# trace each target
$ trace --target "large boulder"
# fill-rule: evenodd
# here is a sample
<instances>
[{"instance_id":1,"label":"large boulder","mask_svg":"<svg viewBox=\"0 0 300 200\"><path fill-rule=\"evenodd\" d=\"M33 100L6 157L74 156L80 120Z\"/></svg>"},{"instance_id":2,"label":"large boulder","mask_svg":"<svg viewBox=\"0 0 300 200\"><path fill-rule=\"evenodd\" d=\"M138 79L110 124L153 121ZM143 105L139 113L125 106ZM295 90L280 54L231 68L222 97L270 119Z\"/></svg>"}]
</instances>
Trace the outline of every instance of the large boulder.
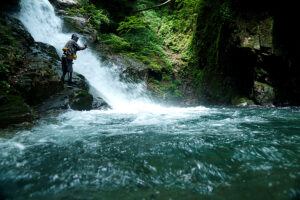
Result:
<instances>
[{"instance_id":1,"label":"large boulder","mask_svg":"<svg viewBox=\"0 0 300 200\"><path fill-rule=\"evenodd\" d=\"M110 67L117 67L118 72L119 70L120 78L121 80L131 82L135 82L146 81L149 76L153 70L148 66L140 62L121 54L111 54L108 52L104 52L102 48L101 47L101 51L103 51L102 57L103 61L104 62L108 65L114 65Z\"/></svg>"},{"instance_id":2,"label":"large boulder","mask_svg":"<svg viewBox=\"0 0 300 200\"><path fill-rule=\"evenodd\" d=\"M5 95L1 94L0 97L0 128L6 127L9 125L13 124L17 124L25 122L31 122L35 119L37 118L37 114L24 102L22 97L18 95L13 94Z\"/></svg>"},{"instance_id":3,"label":"large boulder","mask_svg":"<svg viewBox=\"0 0 300 200\"><path fill-rule=\"evenodd\" d=\"M19 44L21 48L30 48L35 42L33 38L30 33L29 33L21 22L17 19L1 13L0 16L0 25L9 29L10 31L9 33L11 37L15 38L15 42L18 42L18 46Z\"/></svg>"},{"instance_id":4,"label":"large boulder","mask_svg":"<svg viewBox=\"0 0 300 200\"><path fill-rule=\"evenodd\" d=\"M92 108L93 101L93 97L88 91L84 90L80 90L73 92L70 96L69 104L71 109L78 110L91 110Z\"/></svg>"},{"instance_id":5,"label":"large boulder","mask_svg":"<svg viewBox=\"0 0 300 200\"><path fill-rule=\"evenodd\" d=\"M65 86L63 90L56 94L51 96L36 108L41 115L46 114L70 108L74 110L82 110L101 109L105 109L109 108L108 104L100 97L92 96L90 92L89 86L85 77L77 73L74 73L73 82L73 87Z\"/></svg>"},{"instance_id":6,"label":"large boulder","mask_svg":"<svg viewBox=\"0 0 300 200\"><path fill-rule=\"evenodd\" d=\"M274 88L267 84L258 82L256 81L254 84L254 98L257 103L261 105L268 106L272 106L274 103L275 99L275 95Z\"/></svg>"},{"instance_id":7,"label":"large boulder","mask_svg":"<svg viewBox=\"0 0 300 200\"><path fill-rule=\"evenodd\" d=\"M89 40L91 42L95 42L97 39L98 34L96 30L87 25L88 22L86 18L75 16L69 16L65 15L64 18L65 26L71 29L76 29L74 30L85 36L85 38Z\"/></svg>"},{"instance_id":8,"label":"large boulder","mask_svg":"<svg viewBox=\"0 0 300 200\"><path fill-rule=\"evenodd\" d=\"M40 103L52 95L62 90L63 89L61 81L59 77L54 71L47 67L41 67L37 69L28 69L28 71L22 72L18 74L11 79L11 85L15 87L22 95L25 99L28 104L31 105L35 105Z\"/></svg>"}]
</instances>

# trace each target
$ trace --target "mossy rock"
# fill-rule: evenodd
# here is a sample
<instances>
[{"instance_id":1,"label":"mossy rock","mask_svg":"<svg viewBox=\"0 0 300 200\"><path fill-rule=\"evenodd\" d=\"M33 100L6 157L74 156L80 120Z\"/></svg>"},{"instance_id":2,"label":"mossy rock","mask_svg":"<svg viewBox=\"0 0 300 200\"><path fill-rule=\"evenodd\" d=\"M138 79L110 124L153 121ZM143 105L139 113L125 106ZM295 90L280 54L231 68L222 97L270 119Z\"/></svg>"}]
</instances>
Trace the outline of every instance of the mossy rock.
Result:
<instances>
[{"instance_id":1,"label":"mossy rock","mask_svg":"<svg viewBox=\"0 0 300 200\"><path fill-rule=\"evenodd\" d=\"M88 91L84 90L80 90L76 91L72 94L69 97L69 104L72 109L77 110L91 110L93 105L93 97Z\"/></svg>"},{"instance_id":2,"label":"mossy rock","mask_svg":"<svg viewBox=\"0 0 300 200\"><path fill-rule=\"evenodd\" d=\"M243 107L251 105L254 105L254 102L251 100L245 97L233 97L231 101L232 105Z\"/></svg>"},{"instance_id":3,"label":"mossy rock","mask_svg":"<svg viewBox=\"0 0 300 200\"><path fill-rule=\"evenodd\" d=\"M23 100L21 96L15 95L1 95L0 116L0 127L2 128L12 124L17 124L25 122L32 122L35 118L36 120L37 116L34 112Z\"/></svg>"},{"instance_id":4,"label":"mossy rock","mask_svg":"<svg viewBox=\"0 0 300 200\"><path fill-rule=\"evenodd\" d=\"M275 92L273 87L265 83L260 83L262 82L255 81L254 86L254 98L257 103L261 105L273 105L275 100Z\"/></svg>"},{"instance_id":5,"label":"mossy rock","mask_svg":"<svg viewBox=\"0 0 300 200\"><path fill-rule=\"evenodd\" d=\"M41 68L37 69L32 69L32 70L23 74L21 74L17 77L16 81L13 86L20 91L21 94L29 105L36 105L40 103L51 96L51 95L55 94L63 89L61 81L58 75L52 70L46 67Z\"/></svg>"}]
</instances>

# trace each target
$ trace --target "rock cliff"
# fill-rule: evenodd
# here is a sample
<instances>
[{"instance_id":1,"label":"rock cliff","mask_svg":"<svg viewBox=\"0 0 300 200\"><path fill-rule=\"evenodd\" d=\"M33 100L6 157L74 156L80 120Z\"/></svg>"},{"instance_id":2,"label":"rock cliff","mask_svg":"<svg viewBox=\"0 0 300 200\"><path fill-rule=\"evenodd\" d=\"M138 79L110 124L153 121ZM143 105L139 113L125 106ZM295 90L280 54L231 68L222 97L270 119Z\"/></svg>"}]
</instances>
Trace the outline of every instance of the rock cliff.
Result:
<instances>
[{"instance_id":1,"label":"rock cliff","mask_svg":"<svg viewBox=\"0 0 300 200\"><path fill-rule=\"evenodd\" d=\"M5 127L11 124L27 122L31 122L39 117L39 114L41 114L70 107L76 110L91 110L96 100L89 92L89 87L85 78L81 75L75 73L73 78L74 84L73 88L64 87L60 79L61 71L61 66L60 59L54 47L40 42L35 42L31 35L27 31L20 21L6 15L0 15L0 36L1 40L0 57L0 76L1 80L0 91L0 127Z\"/></svg>"}]
</instances>

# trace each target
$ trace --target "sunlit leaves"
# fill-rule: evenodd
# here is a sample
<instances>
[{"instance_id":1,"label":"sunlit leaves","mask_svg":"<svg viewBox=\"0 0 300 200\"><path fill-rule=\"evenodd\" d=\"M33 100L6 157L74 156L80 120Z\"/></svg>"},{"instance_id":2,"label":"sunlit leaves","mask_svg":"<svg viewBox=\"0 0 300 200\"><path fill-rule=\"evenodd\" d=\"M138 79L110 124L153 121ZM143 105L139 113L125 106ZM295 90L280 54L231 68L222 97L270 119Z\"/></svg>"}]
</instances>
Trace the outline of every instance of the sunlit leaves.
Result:
<instances>
[{"instance_id":1,"label":"sunlit leaves","mask_svg":"<svg viewBox=\"0 0 300 200\"><path fill-rule=\"evenodd\" d=\"M147 24L145 23L143 19L135 16L125 17L125 21L120 22L117 31L122 34L122 33L135 32L137 30L145 29Z\"/></svg>"}]
</instances>

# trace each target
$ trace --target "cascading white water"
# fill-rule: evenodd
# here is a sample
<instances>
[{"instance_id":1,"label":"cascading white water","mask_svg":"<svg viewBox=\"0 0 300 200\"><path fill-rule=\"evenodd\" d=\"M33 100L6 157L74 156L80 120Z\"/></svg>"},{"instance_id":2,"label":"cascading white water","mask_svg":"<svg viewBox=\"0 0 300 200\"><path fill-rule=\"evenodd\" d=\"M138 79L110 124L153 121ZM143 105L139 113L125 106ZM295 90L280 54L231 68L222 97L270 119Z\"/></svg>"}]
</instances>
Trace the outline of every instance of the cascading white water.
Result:
<instances>
[{"instance_id":1,"label":"cascading white water","mask_svg":"<svg viewBox=\"0 0 300 200\"><path fill-rule=\"evenodd\" d=\"M142 84L133 84L125 83L119 80L119 75L116 68L105 67L97 57L97 54L89 48L86 50L78 52L78 58L74 63L74 71L75 71L85 76L91 86L95 89L99 96L103 98L115 110L122 112L129 112L133 113L140 112L169 113L170 111L181 112L176 108L166 108L152 102L145 94L145 86ZM62 48L66 42L70 39L72 33L65 33L62 31L63 27L63 21L56 15L53 7L48 0L21 0L21 9L18 17L32 35L35 40L53 45L61 56L62 52ZM200 108L199 106L196 110Z\"/></svg>"},{"instance_id":2,"label":"cascading white water","mask_svg":"<svg viewBox=\"0 0 300 200\"><path fill-rule=\"evenodd\" d=\"M126 108L138 105L145 101L150 102L147 98L143 97L144 91L143 84L126 84L120 81L118 73L114 68L110 68L103 66L95 54L89 49L78 53L79 59L74 62L74 71L84 75L87 79L92 87L94 87L101 97L105 99L114 109ZM21 10L18 17L33 36L35 40L53 45L57 50L59 54L62 54L61 50L65 43L70 39L71 33L62 33L62 20L58 17L55 14L53 6L46 0L21 0Z\"/></svg>"}]
</instances>

